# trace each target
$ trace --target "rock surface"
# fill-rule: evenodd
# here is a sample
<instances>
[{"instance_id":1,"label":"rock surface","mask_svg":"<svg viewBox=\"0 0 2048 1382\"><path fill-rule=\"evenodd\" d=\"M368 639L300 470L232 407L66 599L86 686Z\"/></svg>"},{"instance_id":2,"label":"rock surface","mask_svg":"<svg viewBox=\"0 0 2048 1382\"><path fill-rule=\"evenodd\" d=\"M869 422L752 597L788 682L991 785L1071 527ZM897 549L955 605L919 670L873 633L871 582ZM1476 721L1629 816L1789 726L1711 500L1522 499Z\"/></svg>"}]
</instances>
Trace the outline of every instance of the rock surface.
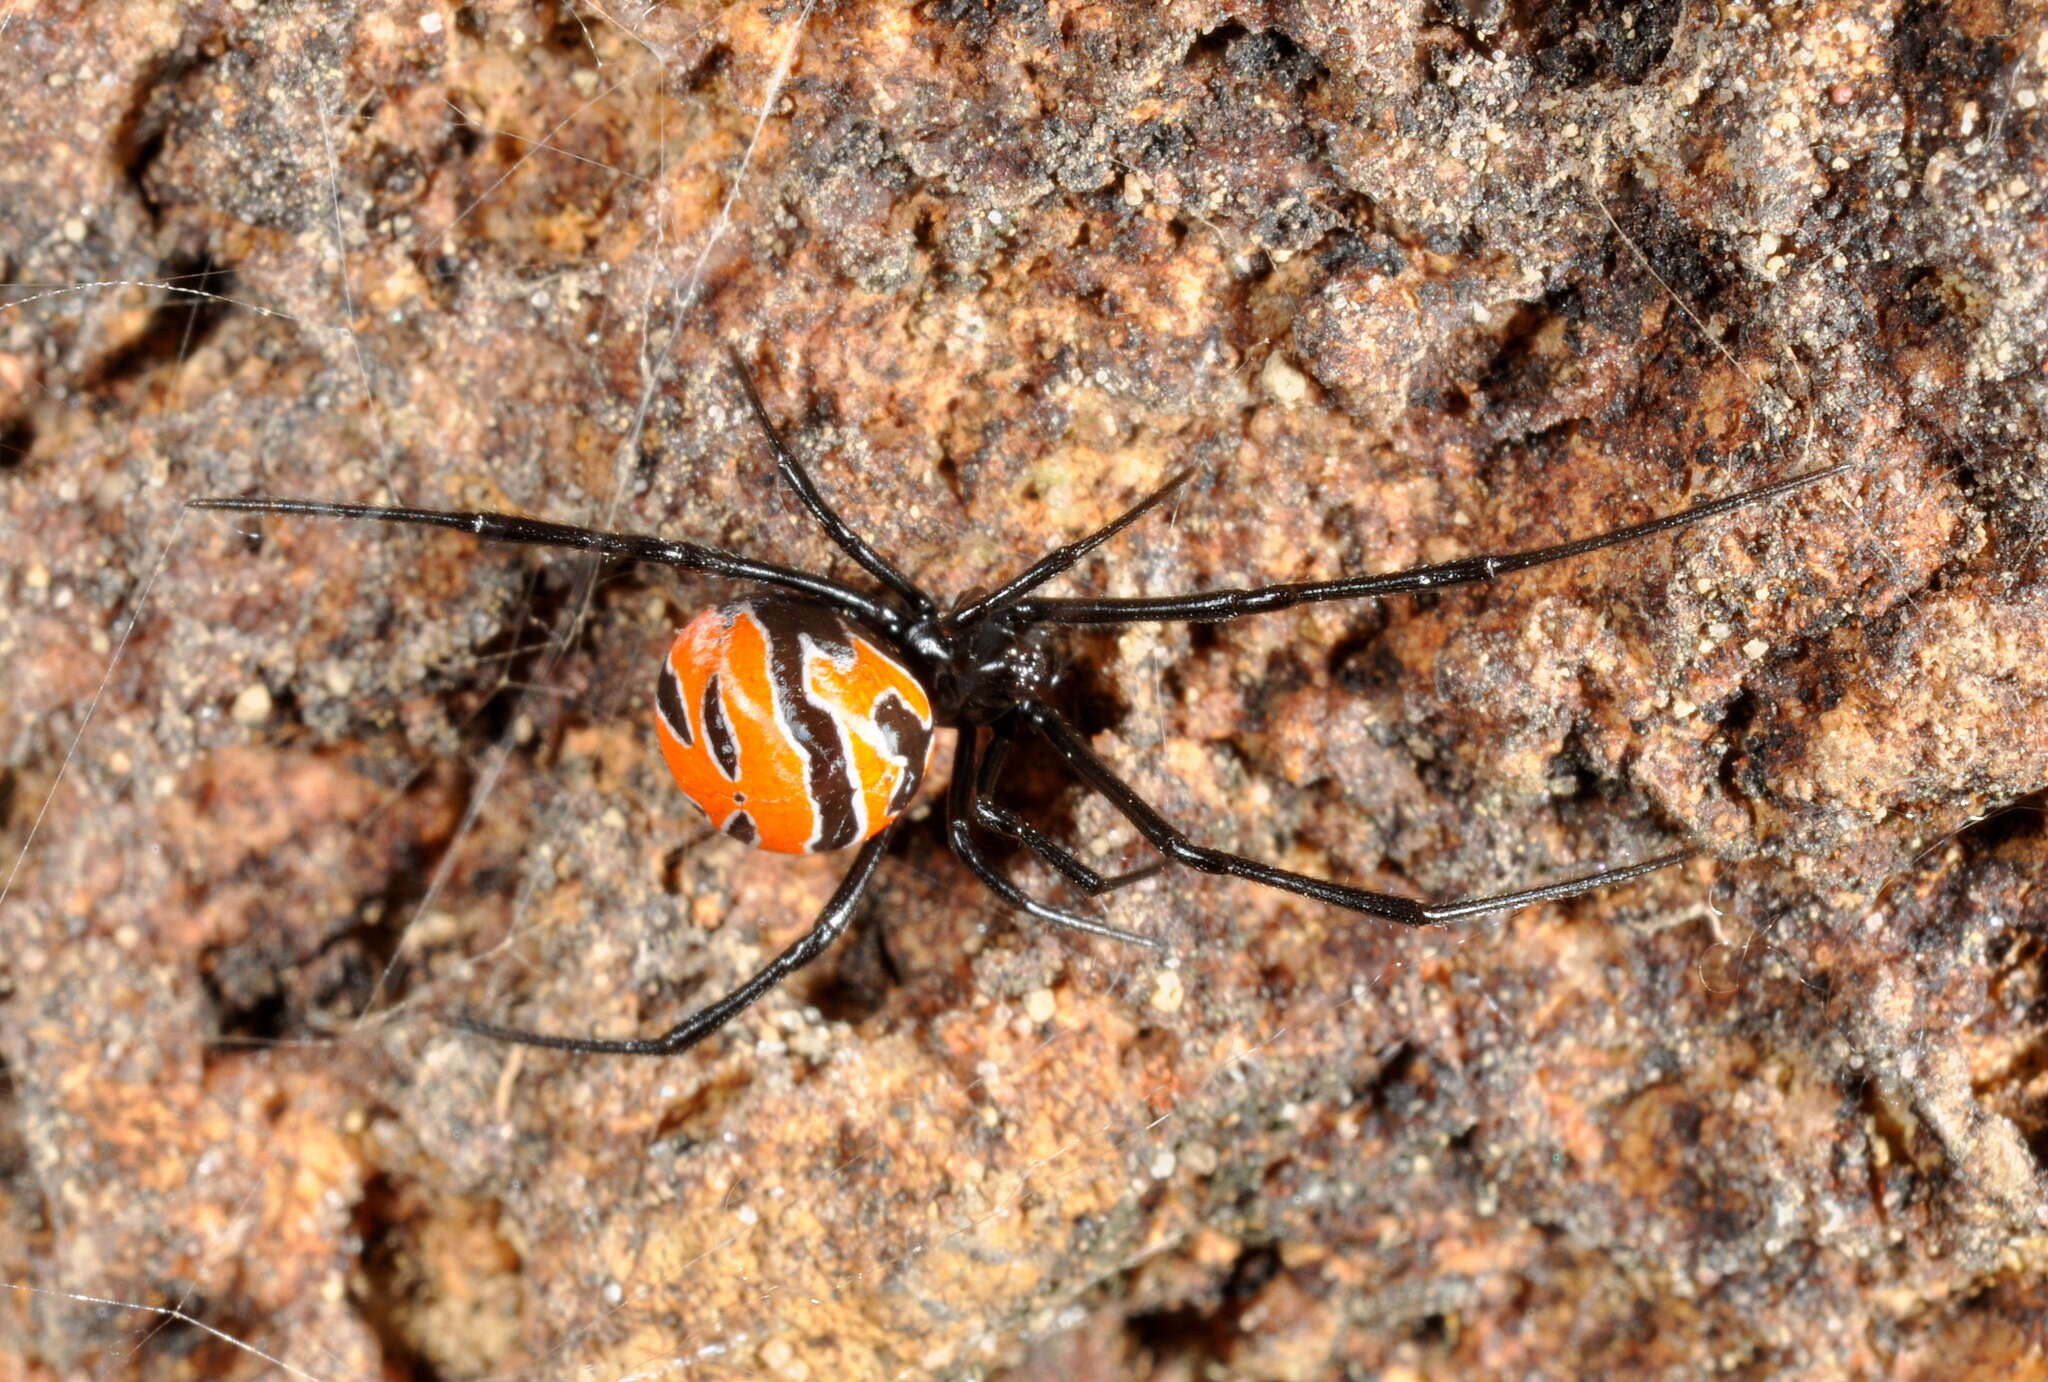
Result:
<instances>
[{"instance_id":1,"label":"rock surface","mask_svg":"<svg viewBox=\"0 0 2048 1382\"><path fill-rule=\"evenodd\" d=\"M0 17L0 542L0 841L8 874L0 1094L0 1309L28 1376L311 1376L1092 1377L2048 1377L2048 832L2048 366L2039 325L2048 309L2048 30L2041 5L1340 4L671 6L647 9L131 2ZM368 525L182 515L183 498L236 492L501 509L679 536L848 574L783 492L722 364L729 341L854 526L949 598L993 584L1192 465L1188 497L1077 571L1072 588L1131 593L1303 580L1560 541L1809 469L1846 473L1773 505L1468 591L1072 638L1071 705L1104 755L1195 837L1305 871L1432 897L1493 891L1697 843L1701 860L1615 892L1444 932L1411 933L1240 883L1177 873L1113 898L1109 918L1168 939L1175 964L1015 924L948 855L934 814L884 864L867 929L694 1055L670 1061L580 1059L480 1044L439 1021L465 1009L555 1031L655 1032L750 972L806 925L840 868L713 839L665 779L649 722L655 658L717 583ZM1113 862L1144 856L1109 810L1027 763L1016 788L1034 816Z\"/></svg>"}]
</instances>

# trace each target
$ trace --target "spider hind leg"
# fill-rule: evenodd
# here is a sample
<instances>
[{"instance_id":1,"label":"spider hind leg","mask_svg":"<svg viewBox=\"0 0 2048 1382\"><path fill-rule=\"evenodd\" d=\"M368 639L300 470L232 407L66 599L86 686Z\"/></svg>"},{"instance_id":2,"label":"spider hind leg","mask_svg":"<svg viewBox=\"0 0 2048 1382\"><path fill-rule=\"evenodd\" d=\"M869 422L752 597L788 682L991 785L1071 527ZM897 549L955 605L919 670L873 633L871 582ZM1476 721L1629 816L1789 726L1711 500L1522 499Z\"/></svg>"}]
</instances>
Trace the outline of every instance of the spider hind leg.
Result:
<instances>
[{"instance_id":1,"label":"spider hind leg","mask_svg":"<svg viewBox=\"0 0 2048 1382\"><path fill-rule=\"evenodd\" d=\"M976 821L983 827L1022 843L1080 891L1091 897L1102 895L1158 875L1169 865L1163 858L1140 867L1113 875L1103 875L1082 862L1073 851L1058 843L1009 808L984 800L976 804Z\"/></svg>"},{"instance_id":2,"label":"spider hind leg","mask_svg":"<svg viewBox=\"0 0 2048 1382\"><path fill-rule=\"evenodd\" d=\"M988 890L1003 902L1045 922L1067 930L1155 950L1164 949L1162 943L1150 937L1117 928L1077 912L1033 899L992 866L982 853L975 837L982 770L978 728L962 727L947 802L948 839L953 852Z\"/></svg>"},{"instance_id":3,"label":"spider hind leg","mask_svg":"<svg viewBox=\"0 0 2048 1382\"><path fill-rule=\"evenodd\" d=\"M671 1055L686 1051L712 1034L798 970L812 962L846 930L893 832L893 827L878 834L863 845L811 929L737 989L693 1013L661 1036L643 1039L611 1039L559 1036L497 1025L466 1014L451 1019L451 1025L478 1036L509 1043L584 1053L634 1055Z\"/></svg>"},{"instance_id":4,"label":"spider hind leg","mask_svg":"<svg viewBox=\"0 0 2048 1382\"><path fill-rule=\"evenodd\" d=\"M978 772L974 808L976 822L983 827L1023 844L1086 896L1096 897L1155 876L1169 866L1164 857L1135 869L1112 875L1103 875L1081 861L1074 851L1060 844L1017 813L991 799L1010 751L1016 742L1012 734L999 728L982 756Z\"/></svg>"}]
</instances>

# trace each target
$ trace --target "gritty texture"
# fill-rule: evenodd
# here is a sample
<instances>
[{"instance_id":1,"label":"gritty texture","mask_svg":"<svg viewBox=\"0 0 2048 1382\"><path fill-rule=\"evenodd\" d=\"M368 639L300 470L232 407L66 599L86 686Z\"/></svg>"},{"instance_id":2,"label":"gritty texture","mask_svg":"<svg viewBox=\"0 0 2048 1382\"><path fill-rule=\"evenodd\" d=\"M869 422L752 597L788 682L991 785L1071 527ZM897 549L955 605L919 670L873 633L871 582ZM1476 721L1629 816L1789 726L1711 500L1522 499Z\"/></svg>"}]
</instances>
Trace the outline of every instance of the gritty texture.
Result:
<instances>
[{"instance_id":1,"label":"gritty texture","mask_svg":"<svg viewBox=\"0 0 2048 1382\"><path fill-rule=\"evenodd\" d=\"M2047 16L2039 4L1333 3L552 6L131 1L0 13L0 864L1 1338L28 1377L352 1377L1051 1378L2019 1378L2048 1376L2048 665ZM372 525L182 514L185 497L250 493L498 509L663 533L849 575L784 492L722 364L728 342L854 526L949 600L994 583L1191 465L1185 497L1076 571L1067 588L1130 594L1311 579L1554 542L1832 464L1845 473L1765 507L1472 590L1070 638L1067 703L1104 755L1195 838L1366 886L1452 898L1698 845L1694 863L1581 902L1419 934L1231 881L1177 872L1113 897L1104 915L1167 940L1174 963L1014 923L949 857L933 813L914 821L878 878L868 921L823 962L685 1059L630 1062L508 1049L449 1030L450 1012L607 1037L661 1030L787 945L832 890L839 860L774 858L711 836L661 770L650 718L657 657L719 583ZM1015 800L1107 868L1145 856L1114 813L1027 761Z\"/></svg>"}]
</instances>

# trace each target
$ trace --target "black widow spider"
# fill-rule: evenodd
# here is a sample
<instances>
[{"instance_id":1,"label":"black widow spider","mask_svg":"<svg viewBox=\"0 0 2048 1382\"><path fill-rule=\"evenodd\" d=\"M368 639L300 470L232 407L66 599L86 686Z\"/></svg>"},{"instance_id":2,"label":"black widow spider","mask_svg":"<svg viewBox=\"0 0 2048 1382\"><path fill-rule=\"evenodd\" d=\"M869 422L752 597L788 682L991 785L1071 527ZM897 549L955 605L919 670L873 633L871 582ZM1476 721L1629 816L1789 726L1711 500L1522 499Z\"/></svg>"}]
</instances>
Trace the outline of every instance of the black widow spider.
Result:
<instances>
[{"instance_id":1,"label":"black widow spider","mask_svg":"<svg viewBox=\"0 0 2048 1382\"><path fill-rule=\"evenodd\" d=\"M1008 837L1028 848L1082 893L1093 897L1153 875L1171 863L1253 882L1416 928L1573 896L1621 883L1691 858L1691 848L1541 887L1435 904L1316 878L1194 843L1122 780L1046 697L1059 675L1048 641L1057 627L1228 620L1312 602L1371 598L1479 582L1649 536L1772 498L1842 472L1837 465L1598 535L1524 552L1474 556L1377 575L1139 598L1045 598L1032 593L1176 493L1192 473L1184 470L1097 532L1054 550L996 589L946 609L846 525L777 432L736 353L730 362L784 480L830 538L886 591L875 595L826 577L684 541L589 529L494 512L454 512L315 501L220 497L189 501L193 509L362 519L459 529L484 540L565 548L763 584L789 594L706 610L682 632L664 665L657 698L657 729L680 784L726 833L785 852L810 852L865 841L811 929L744 984L655 1038L619 1040L551 1035L458 1016L454 1025L492 1039L577 1052L659 1055L686 1051L821 953L844 931L924 771L934 727L959 731L945 815L951 850L1000 900L1054 926L1156 949L1160 943L1027 895L983 857L977 830ZM1007 755L1027 735L1043 741L1082 784L1101 794L1163 857L1131 872L1107 877L993 798Z\"/></svg>"}]
</instances>

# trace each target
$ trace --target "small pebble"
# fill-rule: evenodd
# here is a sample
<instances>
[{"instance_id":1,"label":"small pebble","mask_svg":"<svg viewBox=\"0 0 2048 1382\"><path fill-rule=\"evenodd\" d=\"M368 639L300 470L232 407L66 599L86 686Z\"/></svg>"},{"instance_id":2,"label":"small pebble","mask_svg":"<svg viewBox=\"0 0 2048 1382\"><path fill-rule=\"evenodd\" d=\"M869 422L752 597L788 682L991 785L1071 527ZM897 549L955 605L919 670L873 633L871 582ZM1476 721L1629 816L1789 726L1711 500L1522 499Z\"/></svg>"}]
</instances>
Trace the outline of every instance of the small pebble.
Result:
<instances>
[{"instance_id":1,"label":"small pebble","mask_svg":"<svg viewBox=\"0 0 2048 1382\"><path fill-rule=\"evenodd\" d=\"M1307 377L1279 352L1276 351L1268 356L1260 372L1260 382L1268 395L1281 404L1292 407L1299 404L1307 397L1308 385Z\"/></svg>"},{"instance_id":2,"label":"small pebble","mask_svg":"<svg viewBox=\"0 0 2048 1382\"><path fill-rule=\"evenodd\" d=\"M249 686L237 695L231 706L231 718L237 723L245 725L261 724L270 718L273 711L273 699L266 686L259 682Z\"/></svg>"},{"instance_id":3,"label":"small pebble","mask_svg":"<svg viewBox=\"0 0 2048 1382\"><path fill-rule=\"evenodd\" d=\"M1047 988L1042 987L1033 990L1025 996L1024 1003L1025 1013L1033 1023L1042 1024L1051 1020L1056 1010L1056 1003L1053 993Z\"/></svg>"}]
</instances>

